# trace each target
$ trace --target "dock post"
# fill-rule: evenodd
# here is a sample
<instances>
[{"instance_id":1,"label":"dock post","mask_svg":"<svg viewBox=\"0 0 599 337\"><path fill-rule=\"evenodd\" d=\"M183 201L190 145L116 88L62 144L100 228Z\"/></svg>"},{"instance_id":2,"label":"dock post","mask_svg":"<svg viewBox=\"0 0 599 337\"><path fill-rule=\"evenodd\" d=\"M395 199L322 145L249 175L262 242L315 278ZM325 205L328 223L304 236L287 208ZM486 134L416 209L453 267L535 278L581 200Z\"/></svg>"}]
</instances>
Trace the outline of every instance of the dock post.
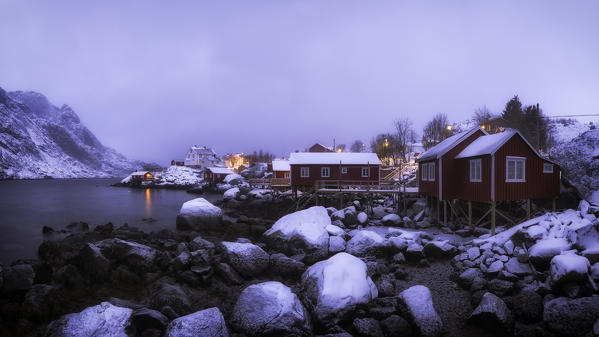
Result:
<instances>
[{"instance_id":1,"label":"dock post","mask_svg":"<svg viewBox=\"0 0 599 337\"><path fill-rule=\"evenodd\" d=\"M440 222L440 201L438 197L436 200L436 219L438 225Z\"/></svg>"},{"instance_id":2,"label":"dock post","mask_svg":"<svg viewBox=\"0 0 599 337\"><path fill-rule=\"evenodd\" d=\"M492 201L491 210L491 235L495 235L496 221L496 202L494 201Z\"/></svg>"},{"instance_id":3,"label":"dock post","mask_svg":"<svg viewBox=\"0 0 599 337\"><path fill-rule=\"evenodd\" d=\"M474 230L473 226L472 217L472 201L470 200L468 200L468 223L471 230Z\"/></svg>"},{"instance_id":4,"label":"dock post","mask_svg":"<svg viewBox=\"0 0 599 337\"><path fill-rule=\"evenodd\" d=\"M554 213L556 210L556 201L557 197L554 197L552 201L552 209Z\"/></svg>"},{"instance_id":5,"label":"dock post","mask_svg":"<svg viewBox=\"0 0 599 337\"><path fill-rule=\"evenodd\" d=\"M526 208L527 214L526 219L529 220L531 216L531 200L529 199L527 199L527 203Z\"/></svg>"},{"instance_id":6,"label":"dock post","mask_svg":"<svg viewBox=\"0 0 599 337\"><path fill-rule=\"evenodd\" d=\"M339 210L343 208L343 193L339 192L339 198L338 196L339 202Z\"/></svg>"}]
</instances>

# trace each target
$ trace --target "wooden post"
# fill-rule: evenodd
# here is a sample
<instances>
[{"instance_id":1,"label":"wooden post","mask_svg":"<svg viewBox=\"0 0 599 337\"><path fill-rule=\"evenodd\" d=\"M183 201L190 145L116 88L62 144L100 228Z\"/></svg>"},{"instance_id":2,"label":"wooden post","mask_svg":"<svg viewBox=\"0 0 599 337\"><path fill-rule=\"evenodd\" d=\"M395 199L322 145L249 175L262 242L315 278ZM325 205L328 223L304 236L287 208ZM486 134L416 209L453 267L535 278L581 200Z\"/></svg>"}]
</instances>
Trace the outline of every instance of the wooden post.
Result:
<instances>
[{"instance_id":1,"label":"wooden post","mask_svg":"<svg viewBox=\"0 0 599 337\"><path fill-rule=\"evenodd\" d=\"M343 193L339 192L339 209L342 209L343 207Z\"/></svg>"},{"instance_id":2,"label":"wooden post","mask_svg":"<svg viewBox=\"0 0 599 337\"><path fill-rule=\"evenodd\" d=\"M440 222L440 201L437 197L436 202L436 219L438 225Z\"/></svg>"},{"instance_id":3,"label":"wooden post","mask_svg":"<svg viewBox=\"0 0 599 337\"><path fill-rule=\"evenodd\" d=\"M527 199L527 207L526 205L527 214L526 218L528 221L531 217L531 200L529 199Z\"/></svg>"},{"instance_id":4,"label":"wooden post","mask_svg":"<svg viewBox=\"0 0 599 337\"><path fill-rule=\"evenodd\" d=\"M447 201L445 200L443 200L443 204L444 220L444 226L447 226Z\"/></svg>"},{"instance_id":5,"label":"wooden post","mask_svg":"<svg viewBox=\"0 0 599 337\"><path fill-rule=\"evenodd\" d=\"M491 210L491 235L495 235L496 219L496 202L494 201L492 201Z\"/></svg>"},{"instance_id":6,"label":"wooden post","mask_svg":"<svg viewBox=\"0 0 599 337\"><path fill-rule=\"evenodd\" d=\"M552 201L552 209L554 213L556 210L556 199L558 198L554 197Z\"/></svg>"},{"instance_id":7,"label":"wooden post","mask_svg":"<svg viewBox=\"0 0 599 337\"><path fill-rule=\"evenodd\" d=\"M470 200L468 200L468 221L469 227L473 230L474 230L472 220L472 201Z\"/></svg>"}]
</instances>

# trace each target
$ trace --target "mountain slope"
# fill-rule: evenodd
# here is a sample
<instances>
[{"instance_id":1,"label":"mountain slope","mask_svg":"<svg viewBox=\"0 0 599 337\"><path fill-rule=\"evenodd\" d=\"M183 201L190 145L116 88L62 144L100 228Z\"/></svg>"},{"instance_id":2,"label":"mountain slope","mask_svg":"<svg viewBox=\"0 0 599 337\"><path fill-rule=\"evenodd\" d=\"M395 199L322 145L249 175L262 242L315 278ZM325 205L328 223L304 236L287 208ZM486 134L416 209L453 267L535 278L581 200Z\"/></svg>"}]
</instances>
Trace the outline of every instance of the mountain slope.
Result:
<instances>
[{"instance_id":1,"label":"mountain slope","mask_svg":"<svg viewBox=\"0 0 599 337\"><path fill-rule=\"evenodd\" d=\"M7 92L0 88L0 179L46 178L44 177L63 178L105 177L119 176L141 167L141 162L129 160L114 150L103 145L80 121L78 116L67 104L59 108L51 104L44 95L34 92Z\"/></svg>"}]
</instances>

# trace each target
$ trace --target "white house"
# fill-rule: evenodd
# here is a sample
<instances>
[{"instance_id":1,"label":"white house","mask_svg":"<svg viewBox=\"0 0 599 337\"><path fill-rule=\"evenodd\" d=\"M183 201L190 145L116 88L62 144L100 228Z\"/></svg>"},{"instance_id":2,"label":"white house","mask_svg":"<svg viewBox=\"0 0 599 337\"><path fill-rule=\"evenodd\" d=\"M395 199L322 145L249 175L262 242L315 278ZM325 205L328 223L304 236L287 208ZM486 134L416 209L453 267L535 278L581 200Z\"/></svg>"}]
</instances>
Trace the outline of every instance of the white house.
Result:
<instances>
[{"instance_id":1,"label":"white house","mask_svg":"<svg viewBox=\"0 0 599 337\"><path fill-rule=\"evenodd\" d=\"M185 158L184 165L189 167L198 168L202 168L214 166L218 166L221 162L216 153L212 148L208 148L205 146L200 147L194 144L188 151Z\"/></svg>"}]
</instances>

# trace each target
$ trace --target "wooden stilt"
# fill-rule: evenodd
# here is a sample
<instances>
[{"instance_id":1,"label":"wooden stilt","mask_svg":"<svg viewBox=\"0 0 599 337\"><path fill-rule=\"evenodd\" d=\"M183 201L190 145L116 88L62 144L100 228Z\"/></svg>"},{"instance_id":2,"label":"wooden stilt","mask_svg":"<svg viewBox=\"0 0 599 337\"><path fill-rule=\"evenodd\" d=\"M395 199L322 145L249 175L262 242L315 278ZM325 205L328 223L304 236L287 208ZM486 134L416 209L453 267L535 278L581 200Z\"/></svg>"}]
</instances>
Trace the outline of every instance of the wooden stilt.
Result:
<instances>
[{"instance_id":1,"label":"wooden stilt","mask_svg":"<svg viewBox=\"0 0 599 337\"><path fill-rule=\"evenodd\" d=\"M531 200L529 199L527 199L527 204L526 208L527 214L526 218L527 220L530 219L531 215Z\"/></svg>"},{"instance_id":2,"label":"wooden stilt","mask_svg":"<svg viewBox=\"0 0 599 337\"><path fill-rule=\"evenodd\" d=\"M495 235L496 219L496 202L494 201L492 201L491 210L491 235Z\"/></svg>"},{"instance_id":3,"label":"wooden stilt","mask_svg":"<svg viewBox=\"0 0 599 337\"><path fill-rule=\"evenodd\" d=\"M339 193L339 209L342 209L343 207L343 193Z\"/></svg>"},{"instance_id":4,"label":"wooden stilt","mask_svg":"<svg viewBox=\"0 0 599 337\"><path fill-rule=\"evenodd\" d=\"M552 209L554 213L556 210L556 199L558 198L554 197L552 201Z\"/></svg>"},{"instance_id":5,"label":"wooden stilt","mask_svg":"<svg viewBox=\"0 0 599 337\"><path fill-rule=\"evenodd\" d=\"M439 224L440 222L440 201L437 197L436 199L436 223Z\"/></svg>"},{"instance_id":6,"label":"wooden stilt","mask_svg":"<svg viewBox=\"0 0 599 337\"><path fill-rule=\"evenodd\" d=\"M472 221L472 201L470 200L468 200L468 222L469 226L472 230L474 229Z\"/></svg>"},{"instance_id":7,"label":"wooden stilt","mask_svg":"<svg viewBox=\"0 0 599 337\"><path fill-rule=\"evenodd\" d=\"M447 201L445 200L443 200L443 209L444 215L443 213L444 217L444 226L447 226Z\"/></svg>"}]
</instances>

